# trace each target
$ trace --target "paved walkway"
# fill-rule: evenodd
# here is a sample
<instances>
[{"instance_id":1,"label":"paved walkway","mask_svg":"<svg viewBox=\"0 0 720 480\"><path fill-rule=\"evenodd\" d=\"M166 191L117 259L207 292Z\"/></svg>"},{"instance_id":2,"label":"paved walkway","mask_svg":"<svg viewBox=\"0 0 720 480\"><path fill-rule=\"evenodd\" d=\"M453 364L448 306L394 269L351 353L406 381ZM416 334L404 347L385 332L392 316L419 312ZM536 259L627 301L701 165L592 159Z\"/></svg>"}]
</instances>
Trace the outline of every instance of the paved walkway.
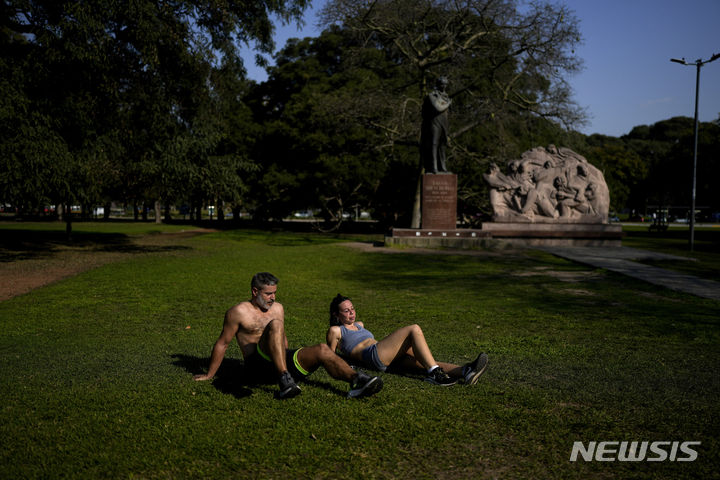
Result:
<instances>
[{"instance_id":1,"label":"paved walkway","mask_svg":"<svg viewBox=\"0 0 720 480\"><path fill-rule=\"evenodd\" d=\"M695 261L686 257L671 255L624 247L535 247L551 254L577 262L609 270L674 290L692 294L704 298L720 301L720 282L705 279L639 263L636 261L649 259Z\"/></svg>"}]
</instances>

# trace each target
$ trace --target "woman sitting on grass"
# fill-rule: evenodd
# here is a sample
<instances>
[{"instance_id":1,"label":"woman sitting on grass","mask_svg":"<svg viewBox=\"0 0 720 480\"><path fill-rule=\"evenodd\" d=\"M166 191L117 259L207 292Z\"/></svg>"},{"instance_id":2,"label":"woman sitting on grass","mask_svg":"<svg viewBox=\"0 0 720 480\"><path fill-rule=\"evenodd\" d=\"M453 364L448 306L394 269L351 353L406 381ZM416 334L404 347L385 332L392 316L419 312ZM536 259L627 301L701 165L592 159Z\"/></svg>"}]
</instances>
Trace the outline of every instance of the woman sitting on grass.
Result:
<instances>
[{"instance_id":1,"label":"woman sitting on grass","mask_svg":"<svg viewBox=\"0 0 720 480\"><path fill-rule=\"evenodd\" d=\"M357 321L354 307L349 298L338 294L332 301L330 307L330 325L326 337L327 344L331 349L347 359L360 363L365 367L385 372L388 367L396 368L401 371L426 371L428 375L425 380L435 385L448 386L456 384L460 378L467 385L474 385L487 367L488 359L486 354L482 353L473 361L462 366L435 361L425 339L422 329L416 324L400 328L379 341L375 340L374 335L364 327L363 323Z\"/></svg>"}]
</instances>

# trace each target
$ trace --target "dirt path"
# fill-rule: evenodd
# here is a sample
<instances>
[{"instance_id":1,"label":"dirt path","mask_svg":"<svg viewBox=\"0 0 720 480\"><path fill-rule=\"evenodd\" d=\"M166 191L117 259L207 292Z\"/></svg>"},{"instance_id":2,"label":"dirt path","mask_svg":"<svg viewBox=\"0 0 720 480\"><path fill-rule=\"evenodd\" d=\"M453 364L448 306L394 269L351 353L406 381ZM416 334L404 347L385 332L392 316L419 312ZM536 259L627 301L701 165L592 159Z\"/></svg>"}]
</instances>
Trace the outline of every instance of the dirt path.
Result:
<instances>
[{"instance_id":1,"label":"dirt path","mask_svg":"<svg viewBox=\"0 0 720 480\"><path fill-rule=\"evenodd\" d=\"M0 302L27 293L36 288L47 285L112 262L121 261L132 256L177 251L190 248L182 244L183 240L200 234L211 232L211 230L193 230L182 232L145 235L129 237L123 237L121 242L115 239L86 240L76 244L68 244L54 239L39 241L35 240L11 239L0 244Z\"/></svg>"}]
</instances>

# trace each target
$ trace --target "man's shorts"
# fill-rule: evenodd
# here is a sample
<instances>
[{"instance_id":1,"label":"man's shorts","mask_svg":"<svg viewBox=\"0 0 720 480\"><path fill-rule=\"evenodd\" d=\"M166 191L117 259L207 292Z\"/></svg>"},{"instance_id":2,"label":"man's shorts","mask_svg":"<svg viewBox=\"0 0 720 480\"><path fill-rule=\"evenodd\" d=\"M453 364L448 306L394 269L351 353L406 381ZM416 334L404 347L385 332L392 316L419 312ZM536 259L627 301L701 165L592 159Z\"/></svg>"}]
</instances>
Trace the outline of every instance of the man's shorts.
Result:
<instances>
[{"instance_id":1,"label":"man's shorts","mask_svg":"<svg viewBox=\"0 0 720 480\"><path fill-rule=\"evenodd\" d=\"M363 361L367 368L372 368L379 371L384 372L387 370L387 366L380 360L377 350L377 344L373 344L362 351L362 357Z\"/></svg>"},{"instance_id":2,"label":"man's shorts","mask_svg":"<svg viewBox=\"0 0 720 480\"><path fill-rule=\"evenodd\" d=\"M250 375L255 379L271 382L277 381L278 375L277 370L270 357L261 350L259 345L256 345L256 353L245 358L245 367ZM313 372L305 370L300 364L297 357L302 347L297 349L286 349L286 363L288 371L296 381L302 380Z\"/></svg>"}]
</instances>

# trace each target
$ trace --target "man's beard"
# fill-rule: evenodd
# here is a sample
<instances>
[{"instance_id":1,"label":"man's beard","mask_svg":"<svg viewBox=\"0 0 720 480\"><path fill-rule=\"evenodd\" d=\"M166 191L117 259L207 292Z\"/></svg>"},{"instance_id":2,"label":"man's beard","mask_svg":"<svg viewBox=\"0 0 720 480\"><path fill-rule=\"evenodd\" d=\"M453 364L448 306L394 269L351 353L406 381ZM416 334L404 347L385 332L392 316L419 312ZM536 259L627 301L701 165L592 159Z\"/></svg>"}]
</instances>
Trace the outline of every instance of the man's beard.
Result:
<instances>
[{"instance_id":1,"label":"man's beard","mask_svg":"<svg viewBox=\"0 0 720 480\"><path fill-rule=\"evenodd\" d=\"M273 300L269 301L267 301L261 296L256 296L256 301L259 307L264 310L269 310L269 309L272 305L274 302Z\"/></svg>"}]
</instances>

